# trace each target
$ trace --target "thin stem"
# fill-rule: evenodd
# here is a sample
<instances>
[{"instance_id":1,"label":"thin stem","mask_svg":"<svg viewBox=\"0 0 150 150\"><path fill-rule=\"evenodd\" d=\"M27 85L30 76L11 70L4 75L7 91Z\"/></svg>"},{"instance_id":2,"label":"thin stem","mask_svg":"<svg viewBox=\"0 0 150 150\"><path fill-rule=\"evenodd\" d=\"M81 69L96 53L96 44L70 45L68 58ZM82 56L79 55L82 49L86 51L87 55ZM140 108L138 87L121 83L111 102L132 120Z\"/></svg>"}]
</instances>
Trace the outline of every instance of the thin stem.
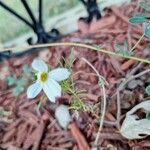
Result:
<instances>
[{"instance_id":1,"label":"thin stem","mask_svg":"<svg viewBox=\"0 0 150 150\"><path fill-rule=\"evenodd\" d=\"M119 91L123 90L123 87L130 81L134 79L138 78L143 75L149 72L150 72L150 69L146 69L148 70L145 70L135 75L133 75L128 78L123 82L121 83L118 89Z\"/></svg>"},{"instance_id":2,"label":"thin stem","mask_svg":"<svg viewBox=\"0 0 150 150\"><path fill-rule=\"evenodd\" d=\"M121 107L120 96L120 92L117 88L117 127L120 131L120 121L121 111Z\"/></svg>"},{"instance_id":3,"label":"thin stem","mask_svg":"<svg viewBox=\"0 0 150 150\"><path fill-rule=\"evenodd\" d=\"M143 34L137 42L131 49L130 52L132 52L138 45L141 41L145 35L145 33L143 33Z\"/></svg>"},{"instance_id":4,"label":"thin stem","mask_svg":"<svg viewBox=\"0 0 150 150\"><path fill-rule=\"evenodd\" d=\"M100 124L96 138L94 142L94 146L95 146L99 143L98 142L100 135L101 131L103 127L105 114L106 112L106 93L105 88L106 87L102 86L103 96L103 106L102 115L100 120Z\"/></svg>"},{"instance_id":5,"label":"thin stem","mask_svg":"<svg viewBox=\"0 0 150 150\"><path fill-rule=\"evenodd\" d=\"M108 83L103 76L101 76L95 68L89 61L84 58L81 59L83 60L94 70L98 77L102 79L104 81L105 81L106 84L109 85Z\"/></svg>"},{"instance_id":6,"label":"thin stem","mask_svg":"<svg viewBox=\"0 0 150 150\"><path fill-rule=\"evenodd\" d=\"M44 101L47 99L46 96L42 96L40 99L40 100L36 108L38 111L40 109Z\"/></svg>"},{"instance_id":7,"label":"thin stem","mask_svg":"<svg viewBox=\"0 0 150 150\"><path fill-rule=\"evenodd\" d=\"M123 90L125 85L130 81L134 79L138 78L143 75L149 72L150 72L150 69L146 69L148 70L145 70L135 75L130 76L126 79L125 80L125 81L120 84L117 90L117 94L116 92L117 96L117 127L120 131L120 123L121 109L120 104L121 106L120 99L120 91L122 91Z\"/></svg>"},{"instance_id":8,"label":"thin stem","mask_svg":"<svg viewBox=\"0 0 150 150\"><path fill-rule=\"evenodd\" d=\"M49 47L58 46L74 46L81 47L89 49L96 51L97 51L107 54L115 56L119 56L125 58L134 60L150 64L150 60L145 59L137 57L131 56L124 56L120 54L110 51L108 51L104 49L100 49L95 47L91 45L82 44L80 43L67 42L63 42L61 43L54 43L40 44L25 46L20 46L16 47L8 48L1 49L1 51L6 51L11 50L15 52L16 49L24 49L39 48Z\"/></svg>"},{"instance_id":9,"label":"thin stem","mask_svg":"<svg viewBox=\"0 0 150 150\"><path fill-rule=\"evenodd\" d=\"M103 97L103 108L101 113L102 115L101 114L100 124L97 134L96 138L94 142L94 149L97 147L95 147L98 143L98 142L102 128L103 128L105 114L106 112L106 95L105 84L102 84L101 87L102 87ZM106 84L108 84L108 83L103 76L101 76L95 68L89 61L84 58L81 59L84 60L95 72L99 78L100 79L104 81L105 81Z\"/></svg>"}]
</instances>

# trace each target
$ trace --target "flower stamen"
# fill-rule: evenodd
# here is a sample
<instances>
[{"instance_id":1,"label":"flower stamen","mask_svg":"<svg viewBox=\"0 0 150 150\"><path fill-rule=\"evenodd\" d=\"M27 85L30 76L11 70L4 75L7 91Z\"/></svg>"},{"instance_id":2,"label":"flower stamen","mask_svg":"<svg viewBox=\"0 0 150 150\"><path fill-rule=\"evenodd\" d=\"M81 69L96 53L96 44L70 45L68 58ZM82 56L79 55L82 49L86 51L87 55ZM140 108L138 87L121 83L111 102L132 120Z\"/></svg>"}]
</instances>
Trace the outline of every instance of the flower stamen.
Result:
<instances>
[{"instance_id":1,"label":"flower stamen","mask_svg":"<svg viewBox=\"0 0 150 150\"><path fill-rule=\"evenodd\" d=\"M47 81L48 77L48 73L46 72L42 72L40 75L40 81L44 82Z\"/></svg>"}]
</instances>

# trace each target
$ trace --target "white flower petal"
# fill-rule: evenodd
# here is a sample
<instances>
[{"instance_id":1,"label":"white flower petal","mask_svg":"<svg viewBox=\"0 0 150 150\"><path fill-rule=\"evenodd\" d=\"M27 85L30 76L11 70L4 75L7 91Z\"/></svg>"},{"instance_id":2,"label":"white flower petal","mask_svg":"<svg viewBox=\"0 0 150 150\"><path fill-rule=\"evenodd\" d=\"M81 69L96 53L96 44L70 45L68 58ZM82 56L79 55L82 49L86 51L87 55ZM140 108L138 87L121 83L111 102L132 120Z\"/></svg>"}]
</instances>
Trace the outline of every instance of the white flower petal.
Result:
<instances>
[{"instance_id":1,"label":"white flower petal","mask_svg":"<svg viewBox=\"0 0 150 150\"><path fill-rule=\"evenodd\" d=\"M71 120L71 117L67 106L63 105L61 105L57 107L55 112L55 116L59 123L62 128L67 129L68 126Z\"/></svg>"},{"instance_id":2,"label":"white flower petal","mask_svg":"<svg viewBox=\"0 0 150 150\"><path fill-rule=\"evenodd\" d=\"M55 102L56 101L56 97L60 97L61 95L61 87L57 82L52 79L48 79L48 81L43 85L43 89L45 93L49 99L50 101Z\"/></svg>"},{"instance_id":3,"label":"white flower petal","mask_svg":"<svg viewBox=\"0 0 150 150\"><path fill-rule=\"evenodd\" d=\"M48 71L48 67L46 63L41 59L39 58L37 58L33 60L32 64L32 68L36 70L36 71L40 71L41 72L42 71L47 72Z\"/></svg>"},{"instance_id":4,"label":"white flower petal","mask_svg":"<svg viewBox=\"0 0 150 150\"><path fill-rule=\"evenodd\" d=\"M42 87L40 83L38 82L37 82L33 84L28 87L27 92L27 97L30 98L34 98L39 94L42 89Z\"/></svg>"},{"instance_id":5,"label":"white flower petal","mask_svg":"<svg viewBox=\"0 0 150 150\"><path fill-rule=\"evenodd\" d=\"M55 69L49 72L49 77L59 82L60 81L67 79L70 75L71 74L68 69L64 68L58 68L56 69Z\"/></svg>"}]
</instances>

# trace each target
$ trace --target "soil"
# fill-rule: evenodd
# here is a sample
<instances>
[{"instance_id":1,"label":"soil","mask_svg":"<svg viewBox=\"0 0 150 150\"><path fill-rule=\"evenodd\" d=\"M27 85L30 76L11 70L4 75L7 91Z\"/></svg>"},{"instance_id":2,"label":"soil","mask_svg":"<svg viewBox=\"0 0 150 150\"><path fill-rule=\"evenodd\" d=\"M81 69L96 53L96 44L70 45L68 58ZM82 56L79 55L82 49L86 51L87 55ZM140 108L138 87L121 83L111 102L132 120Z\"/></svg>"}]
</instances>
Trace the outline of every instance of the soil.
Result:
<instances>
[{"instance_id":1,"label":"soil","mask_svg":"<svg viewBox=\"0 0 150 150\"><path fill-rule=\"evenodd\" d=\"M119 85L127 79L149 68L149 64L143 63L133 60L107 55L100 52L93 51L85 48L74 47L74 54L76 59L73 66L73 78L76 88L86 91L86 96L82 99L86 104L95 108L93 113L82 110L70 110L73 120L70 124L67 130L62 129L55 118L54 112L56 107L60 104L71 105L71 94L63 93L62 97L58 99L56 105L47 100L37 113L36 108L40 98L43 93L33 100L27 99L26 90L18 97L13 96L12 91L13 87L7 85L6 78L10 75L16 74L17 77L22 76L22 68L25 63L31 65L32 60L38 56L42 58L54 68L60 65L60 62L64 64L63 58L68 59L72 47L66 46L56 46L58 47L48 48L44 51L37 53L27 54L21 57L4 60L0 63L1 80L0 81L0 106L6 111L10 113L9 115L0 115L0 149L15 150L39 150L87 150L92 148L99 126L100 106L103 97L101 89L98 84L98 79L90 66L81 59L83 57L87 59L106 80L110 85L106 86L107 102L107 107L104 124L98 143L98 150L146 150L150 149L149 138L147 138L140 140L127 140L126 138L122 137L117 126L118 122L122 123L122 121L127 111L137 104L149 98L145 91L145 87L149 84L150 80L149 79L150 73L144 74L144 75L132 80L119 89L120 97L120 105L121 112L120 116L121 120L117 120L117 91L120 86ZM121 44L127 41L129 50L136 43L143 33L142 25L135 26L128 23L128 18L129 18L138 12L143 12L143 9L138 8L137 1L133 1L128 5L117 7L113 6L112 8L106 10L106 15L101 20L97 21L94 20L90 25L86 25L86 29L84 22L78 24L80 31L63 38L61 42L78 42L100 46L110 51L115 51L115 44ZM150 52L149 39L145 37L144 38L137 47L135 51L135 56L146 58L150 58ZM4 68L9 67L9 70Z\"/></svg>"}]
</instances>

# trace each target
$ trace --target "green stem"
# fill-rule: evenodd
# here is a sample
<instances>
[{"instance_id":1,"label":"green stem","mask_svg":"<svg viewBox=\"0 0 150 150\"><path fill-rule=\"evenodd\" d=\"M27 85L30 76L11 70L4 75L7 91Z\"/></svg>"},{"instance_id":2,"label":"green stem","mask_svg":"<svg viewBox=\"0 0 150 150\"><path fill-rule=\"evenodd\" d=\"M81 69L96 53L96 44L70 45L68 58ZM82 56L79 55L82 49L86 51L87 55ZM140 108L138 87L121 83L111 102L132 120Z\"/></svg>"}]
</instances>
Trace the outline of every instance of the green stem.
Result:
<instances>
[{"instance_id":1,"label":"green stem","mask_svg":"<svg viewBox=\"0 0 150 150\"><path fill-rule=\"evenodd\" d=\"M40 109L44 101L47 99L46 96L42 96L40 99L40 100L36 108L38 111Z\"/></svg>"}]
</instances>

